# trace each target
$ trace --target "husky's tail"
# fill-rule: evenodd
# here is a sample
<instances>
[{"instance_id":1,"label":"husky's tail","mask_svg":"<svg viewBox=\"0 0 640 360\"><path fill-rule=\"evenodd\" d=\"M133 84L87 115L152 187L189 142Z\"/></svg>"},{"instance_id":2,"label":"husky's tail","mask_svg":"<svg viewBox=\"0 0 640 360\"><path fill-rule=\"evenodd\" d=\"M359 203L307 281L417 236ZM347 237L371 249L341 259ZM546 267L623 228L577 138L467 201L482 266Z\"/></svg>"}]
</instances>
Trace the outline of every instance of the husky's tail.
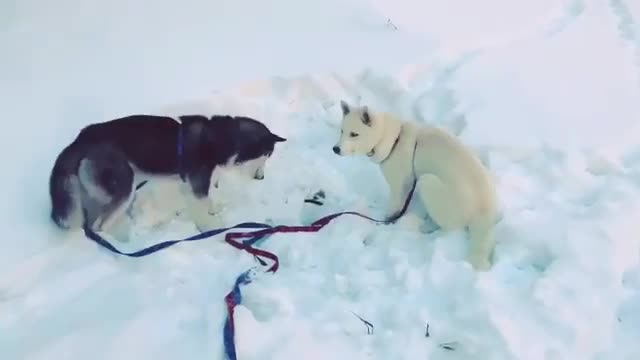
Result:
<instances>
[{"instance_id":1,"label":"husky's tail","mask_svg":"<svg viewBox=\"0 0 640 360\"><path fill-rule=\"evenodd\" d=\"M82 210L80 207L80 197L76 174L81 155L75 143L73 143L68 146L58 155L51 172L49 180L49 189L52 207L50 216L54 223L61 229L68 229L82 225Z\"/></svg>"}]
</instances>

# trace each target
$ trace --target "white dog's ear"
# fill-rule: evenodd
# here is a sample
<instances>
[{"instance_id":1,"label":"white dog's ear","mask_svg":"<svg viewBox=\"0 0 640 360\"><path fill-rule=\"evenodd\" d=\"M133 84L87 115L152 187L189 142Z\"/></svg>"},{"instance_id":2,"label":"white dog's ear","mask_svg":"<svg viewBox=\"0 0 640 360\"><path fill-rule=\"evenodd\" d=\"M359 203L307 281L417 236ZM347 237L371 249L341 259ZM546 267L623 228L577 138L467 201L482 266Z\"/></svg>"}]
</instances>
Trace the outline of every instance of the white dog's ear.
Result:
<instances>
[{"instance_id":1,"label":"white dog's ear","mask_svg":"<svg viewBox=\"0 0 640 360\"><path fill-rule=\"evenodd\" d=\"M340 103L341 109L344 117L346 115L350 112L350 107L348 103L343 100L341 100Z\"/></svg>"},{"instance_id":2,"label":"white dog's ear","mask_svg":"<svg viewBox=\"0 0 640 360\"><path fill-rule=\"evenodd\" d=\"M368 126L372 125L371 124L371 120L368 107L366 105L362 107L362 114L361 119L364 124Z\"/></svg>"}]
</instances>

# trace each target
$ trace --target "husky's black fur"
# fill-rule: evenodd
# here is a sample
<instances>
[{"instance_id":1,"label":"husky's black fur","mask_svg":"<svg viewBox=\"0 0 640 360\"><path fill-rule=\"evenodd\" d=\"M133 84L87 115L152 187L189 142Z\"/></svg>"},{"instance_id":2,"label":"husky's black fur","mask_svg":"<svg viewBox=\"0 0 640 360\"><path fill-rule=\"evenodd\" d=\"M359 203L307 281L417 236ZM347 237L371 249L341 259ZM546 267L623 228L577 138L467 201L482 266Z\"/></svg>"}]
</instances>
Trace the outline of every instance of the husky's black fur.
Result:
<instances>
[{"instance_id":1,"label":"husky's black fur","mask_svg":"<svg viewBox=\"0 0 640 360\"><path fill-rule=\"evenodd\" d=\"M181 123L170 117L150 115L133 115L109 121L90 125L82 129L74 141L63 149L55 161L50 177L49 186L52 205L51 218L60 228L66 228L93 225L95 221L110 216L119 206L125 206L134 188L134 175L136 171L156 175L170 175L183 174L197 198L207 197L212 173L217 166L227 164L232 158L236 164L263 157L269 157L274 151L275 143L287 140L272 133L264 124L252 118L214 115L211 119L200 115L186 115L180 117ZM263 175L256 175L255 179L261 179Z\"/></svg>"}]
</instances>

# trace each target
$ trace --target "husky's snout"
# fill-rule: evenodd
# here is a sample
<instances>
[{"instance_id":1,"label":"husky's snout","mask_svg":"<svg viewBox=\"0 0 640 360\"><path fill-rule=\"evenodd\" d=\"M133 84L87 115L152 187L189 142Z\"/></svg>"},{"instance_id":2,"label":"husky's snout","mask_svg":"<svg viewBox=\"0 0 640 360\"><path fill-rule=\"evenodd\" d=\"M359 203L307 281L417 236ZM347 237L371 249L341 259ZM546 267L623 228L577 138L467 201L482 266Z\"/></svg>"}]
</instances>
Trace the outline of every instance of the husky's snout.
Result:
<instances>
[{"instance_id":1,"label":"husky's snout","mask_svg":"<svg viewBox=\"0 0 640 360\"><path fill-rule=\"evenodd\" d=\"M341 154L341 150L339 146L336 145L335 147L334 145L332 149L335 154L339 155Z\"/></svg>"}]
</instances>

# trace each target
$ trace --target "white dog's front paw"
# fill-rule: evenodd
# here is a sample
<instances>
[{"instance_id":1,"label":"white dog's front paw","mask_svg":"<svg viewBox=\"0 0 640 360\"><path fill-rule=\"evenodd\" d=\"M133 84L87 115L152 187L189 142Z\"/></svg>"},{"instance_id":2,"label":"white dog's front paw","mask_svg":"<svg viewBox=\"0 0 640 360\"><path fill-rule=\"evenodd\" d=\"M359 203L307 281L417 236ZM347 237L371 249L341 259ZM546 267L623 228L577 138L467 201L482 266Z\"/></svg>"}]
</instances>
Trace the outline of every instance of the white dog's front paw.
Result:
<instances>
[{"instance_id":1,"label":"white dog's front paw","mask_svg":"<svg viewBox=\"0 0 640 360\"><path fill-rule=\"evenodd\" d=\"M429 218L427 218L421 225L419 228L419 232L426 234L430 234L440 229L440 228L434 221Z\"/></svg>"},{"instance_id":2,"label":"white dog's front paw","mask_svg":"<svg viewBox=\"0 0 640 360\"><path fill-rule=\"evenodd\" d=\"M388 223L394 223L399 219L402 214L402 210L392 209L386 211L386 215L384 217L384 221Z\"/></svg>"},{"instance_id":3,"label":"white dog's front paw","mask_svg":"<svg viewBox=\"0 0 640 360\"><path fill-rule=\"evenodd\" d=\"M419 226L419 231L426 234L429 234L441 229L441 228L433 219L428 213L424 218L424 220L420 227Z\"/></svg>"},{"instance_id":4,"label":"white dog's front paw","mask_svg":"<svg viewBox=\"0 0 640 360\"><path fill-rule=\"evenodd\" d=\"M491 267L491 262L486 257L480 256L476 254L472 254L467 257L467 259L468 263L477 271L486 271L490 269Z\"/></svg>"}]
</instances>

